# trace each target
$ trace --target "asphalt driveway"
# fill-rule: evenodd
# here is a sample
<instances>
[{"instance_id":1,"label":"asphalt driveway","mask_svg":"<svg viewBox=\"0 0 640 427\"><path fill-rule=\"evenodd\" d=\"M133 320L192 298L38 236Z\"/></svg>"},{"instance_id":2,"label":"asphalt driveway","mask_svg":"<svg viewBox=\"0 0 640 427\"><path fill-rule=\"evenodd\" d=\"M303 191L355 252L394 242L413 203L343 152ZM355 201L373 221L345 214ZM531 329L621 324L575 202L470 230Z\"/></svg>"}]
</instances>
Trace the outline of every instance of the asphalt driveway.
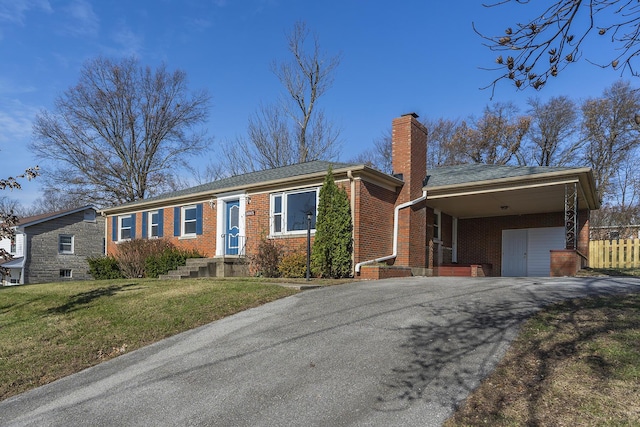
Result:
<instances>
[{"instance_id":1,"label":"asphalt driveway","mask_svg":"<svg viewBox=\"0 0 640 427\"><path fill-rule=\"evenodd\" d=\"M363 282L311 290L230 317L165 340L42 387L0 402L0 425L75 426L156 426L160 425L261 426L439 426L500 360L522 321L544 304L567 298L640 289L639 279L617 278L514 279L510 278L412 278Z\"/></svg>"}]
</instances>

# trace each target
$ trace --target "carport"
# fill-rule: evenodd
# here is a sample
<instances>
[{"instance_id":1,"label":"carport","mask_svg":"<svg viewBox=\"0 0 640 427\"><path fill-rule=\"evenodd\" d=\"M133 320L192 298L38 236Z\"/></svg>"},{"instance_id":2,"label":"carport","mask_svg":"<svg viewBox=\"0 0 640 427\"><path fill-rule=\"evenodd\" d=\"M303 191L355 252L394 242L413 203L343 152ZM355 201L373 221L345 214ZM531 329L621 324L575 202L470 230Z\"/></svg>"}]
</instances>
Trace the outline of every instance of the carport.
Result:
<instances>
[{"instance_id":1,"label":"carport","mask_svg":"<svg viewBox=\"0 0 640 427\"><path fill-rule=\"evenodd\" d=\"M483 265L482 274L496 276L526 276L573 275L586 264L588 257L589 219L590 211L599 208L592 171L588 168L536 167L472 164L436 168L429 171L425 188L427 192L427 205L432 212L432 244L429 248L431 266L436 273L445 271L444 267L450 265Z\"/></svg>"}]
</instances>

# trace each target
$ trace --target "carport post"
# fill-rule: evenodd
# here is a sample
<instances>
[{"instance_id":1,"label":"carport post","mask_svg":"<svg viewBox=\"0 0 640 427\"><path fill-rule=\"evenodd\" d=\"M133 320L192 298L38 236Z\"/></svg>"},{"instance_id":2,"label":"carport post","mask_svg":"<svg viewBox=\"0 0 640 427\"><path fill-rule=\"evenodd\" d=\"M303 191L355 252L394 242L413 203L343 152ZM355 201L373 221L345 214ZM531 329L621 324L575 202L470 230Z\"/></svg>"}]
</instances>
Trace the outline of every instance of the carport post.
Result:
<instances>
[{"instance_id":1,"label":"carport post","mask_svg":"<svg viewBox=\"0 0 640 427\"><path fill-rule=\"evenodd\" d=\"M565 184L565 249L577 250L577 203L578 188L576 182Z\"/></svg>"}]
</instances>

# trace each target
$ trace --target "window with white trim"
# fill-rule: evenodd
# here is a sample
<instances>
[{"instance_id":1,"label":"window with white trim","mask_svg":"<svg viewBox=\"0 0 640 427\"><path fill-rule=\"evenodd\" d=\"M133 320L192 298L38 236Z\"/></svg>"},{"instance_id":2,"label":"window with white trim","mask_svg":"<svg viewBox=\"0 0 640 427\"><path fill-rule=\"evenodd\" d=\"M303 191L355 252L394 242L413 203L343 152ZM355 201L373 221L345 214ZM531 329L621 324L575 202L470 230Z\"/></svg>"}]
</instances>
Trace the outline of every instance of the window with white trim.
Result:
<instances>
[{"instance_id":1,"label":"window with white trim","mask_svg":"<svg viewBox=\"0 0 640 427\"><path fill-rule=\"evenodd\" d=\"M436 209L434 211L433 236L434 240L440 241L441 239L441 211Z\"/></svg>"},{"instance_id":2,"label":"window with white trim","mask_svg":"<svg viewBox=\"0 0 640 427\"><path fill-rule=\"evenodd\" d=\"M118 217L119 224L118 225L119 231L118 235L120 240L128 240L132 238L133 215L126 215Z\"/></svg>"},{"instance_id":3,"label":"window with white trim","mask_svg":"<svg viewBox=\"0 0 640 427\"><path fill-rule=\"evenodd\" d=\"M196 206L187 206L182 208L182 236L189 236L196 235L197 227L197 210Z\"/></svg>"},{"instance_id":4,"label":"window with white trim","mask_svg":"<svg viewBox=\"0 0 640 427\"><path fill-rule=\"evenodd\" d=\"M271 195L271 219L272 217L271 232L273 235L284 234L296 234L305 233L307 229L308 213L311 213L311 230L315 229L316 218L319 189L315 188L310 190L294 191L275 193Z\"/></svg>"},{"instance_id":5,"label":"window with white trim","mask_svg":"<svg viewBox=\"0 0 640 427\"><path fill-rule=\"evenodd\" d=\"M10 245L10 254L15 255L17 251L17 247L16 236L14 235L11 236Z\"/></svg>"},{"instance_id":6,"label":"window with white trim","mask_svg":"<svg viewBox=\"0 0 640 427\"><path fill-rule=\"evenodd\" d=\"M159 211L152 211L148 213L148 236L151 238L155 237L159 237Z\"/></svg>"},{"instance_id":7,"label":"window with white trim","mask_svg":"<svg viewBox=\"0 0 640 427\"><path fill-rule=\"evenodd\" d=\"M73 254L74 252L74 236L72 235L68 235L62 234L60 235L59 236L59 253L62 254Z\"/></svg>"}]
</instances>

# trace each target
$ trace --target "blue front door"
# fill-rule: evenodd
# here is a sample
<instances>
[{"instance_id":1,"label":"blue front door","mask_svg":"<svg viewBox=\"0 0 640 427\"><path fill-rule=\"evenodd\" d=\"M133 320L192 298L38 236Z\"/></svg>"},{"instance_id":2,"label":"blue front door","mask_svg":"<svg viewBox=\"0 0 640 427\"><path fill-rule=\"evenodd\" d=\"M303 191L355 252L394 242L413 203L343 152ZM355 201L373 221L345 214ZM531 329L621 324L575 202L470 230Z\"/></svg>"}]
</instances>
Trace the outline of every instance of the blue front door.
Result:
<instances>
[{"instance_id":1,"label":"blue front door","mask_svg":"<svg viewBox=\"0 0 640 427\"><path fill-rule=\"evenodd\" d=\"M230 201L226 203L226 222L225 245L225 255L239 255L240 232L239 223L240 204L238 199L234 201Z\"/></svg>"}]
</instances>

